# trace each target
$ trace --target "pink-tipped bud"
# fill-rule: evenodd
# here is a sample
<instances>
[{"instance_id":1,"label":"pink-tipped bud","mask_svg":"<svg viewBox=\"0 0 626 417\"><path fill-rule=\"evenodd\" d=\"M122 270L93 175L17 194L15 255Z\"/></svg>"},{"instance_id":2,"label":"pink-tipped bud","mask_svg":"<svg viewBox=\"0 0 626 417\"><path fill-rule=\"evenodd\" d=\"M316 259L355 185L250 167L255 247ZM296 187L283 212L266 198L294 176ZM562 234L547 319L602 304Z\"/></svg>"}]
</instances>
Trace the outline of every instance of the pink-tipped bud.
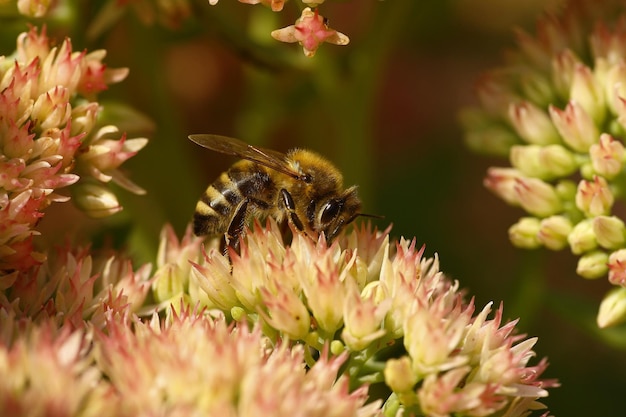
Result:
<instances>
[{"instance_id":1,"label":"pink-tipped bud","mask_svg":"<svg viewBox=\"0 0 626 417\"><path fill-rule=\"evenodd\" d=\"M588 216L600 216L610 214L611 209L614 202L614 198L613 194L609 188L607 181L603 177L595 176L593 181L581 180L578 186L575 201L578 208Z\"/></svg>"}]
</instances>

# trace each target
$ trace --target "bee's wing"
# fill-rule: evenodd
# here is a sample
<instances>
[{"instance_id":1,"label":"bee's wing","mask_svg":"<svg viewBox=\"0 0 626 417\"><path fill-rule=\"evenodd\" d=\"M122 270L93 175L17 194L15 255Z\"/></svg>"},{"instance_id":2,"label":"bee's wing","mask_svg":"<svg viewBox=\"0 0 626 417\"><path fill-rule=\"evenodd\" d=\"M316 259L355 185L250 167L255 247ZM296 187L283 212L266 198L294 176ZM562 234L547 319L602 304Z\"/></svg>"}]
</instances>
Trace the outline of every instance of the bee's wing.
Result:
<instances>
[{"instance_id":1,"label":"bee's wing","mask_svg":"<svg viewBox=\"0 0 626 417\"><path fill-rule=\"evenodd\" d=\"M218 152L239 157L254 162L290 176L296 179L300 179L301 174L289 165L286 155L280 152L253 146L235 138L212 134L196 134L188 136L193 142L205 148Z\"/></svg>"}]
</instances>

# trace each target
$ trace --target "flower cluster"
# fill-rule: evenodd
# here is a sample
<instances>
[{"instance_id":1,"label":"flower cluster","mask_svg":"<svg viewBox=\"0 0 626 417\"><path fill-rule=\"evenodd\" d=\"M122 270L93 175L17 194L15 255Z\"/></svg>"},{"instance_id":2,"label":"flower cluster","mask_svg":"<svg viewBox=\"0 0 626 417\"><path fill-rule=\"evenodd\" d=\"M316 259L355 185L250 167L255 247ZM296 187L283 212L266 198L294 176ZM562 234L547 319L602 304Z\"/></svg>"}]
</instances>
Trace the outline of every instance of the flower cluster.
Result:
<instances>
[{"instance_id":1,"label":"flower cluster","mask_svg":"<svg viewBox=\"0 0 626 417\"><path fill-rule=\"evenodd\" d=\"M53 202L67 201L70 197L56 193L57 189L72 185L76 205L92 216L101 217L117 212L121 207L115 196L104 184L112 181L136 193L143 193L142 189L131 182L118 170L119 166L143 147L148 140L142 138L128 139L113 126L98 127L97 122L101 108L95 98L107 85L125 79L127 69L108 69L102 62L106 51L100 50L89 53L73 51L70 40L66 39L58 47L51 47L45 29L40 31L34 27L18 36L17 49L13 55L0 57L0 270L24 270L42 261L43 255L33 252L32 238L36 233L34 226L43 215L43 210Z\"/></svg>"},{"instance_id":2,"label":"flower cluster","mask_svg":"<svg viewBox=\"0 0 626 417\"><path fill-rule=\"evenodd\" d=\"M5 337L0 341L0 413L7 416L29 415L38 416L106 416L126 417L142 415L240 415L369 417L379 415L380 402L367 403L367 385L349 392L349 378L338 371L348 355L321 358L308 371L303 365L304 350L302 346L291 347L287 342L272 346L257 328L251 331L245 326L228 326L223 317L186 309L179 314L168 312L168 318L162 321L156 314L148 321L126 318L108 318L101 329L58 327L50 321L36 326L19 320L0 309L0 321L4 334L9 329L19 327L19 332L11 338Z\"/></svg>"},{"instance_id":3,"label":"flower cluster","mask_svg":"<svg viewBox=\"0 0 626 417\"><path fill-rule=\"evenodd\" d=\"M55 406L55 398L63 398L69 415L94 415L105 410L108 416L151 415L162 409L175 415L187 413L245 415L255 411L265 415L292 415L296 409L311 415L364 416L379 415L381 399L368 398L368 381L383 381L392 393L385 406L393 416L403 413L477 416L503 412L515 417L544 406L538 402L556 382L538 379L547 365L545 359L534 366L528 366L536 339L514 334L516 320L502 325L502 306L490 320L491 303L474 316L474 302L465 303L458 287L439 272L437 259L422 259L422 251L406 240L390 246L388 231L381 233L362 226L328 246L322 236L317 242L296 232L291 245L284 245L277 223L270 221L265 229L257 224L242 241L240 255L231 250L230 259L210 245L204 246L188 230L180 242L169 226L163 229L155 273L148 264L134 271L129 262L117 256L95 256L87 250L57 249L43 264L24 272L5 274L0 282L0 374L11 378L0 378L0 410L10 412L32 405L44 415ZM39 392L60 373L73 390L65 395ZM395 346L403 346L405 354L388 359Z\"/></svg>"},{"instance_id":4,"label":"flower cluster","mask_svg":"<svg viewBox=\"0 0 626 417\"><path fill-rule=\"evenodd\" d=\"M290 340L306 346L305 359L310 366L315 362L313 351L335 355L348 355L346 372L366 380L384 380L391 391L397 412L434 415L488 415L499 411L517 415L540 406L537 400L548 395L546 389L556 383L538 379L547 365L544 359L534 366L528 366L536 340L513 334L516 322L502 323L502 306L490 320L491 303L474 316L474 302L465 303L456 283L451 282L439 271L437 258L424 259L414 242L402 240L393 247L389 242L388 231L382 233L363 227L341 237L330 245L321 236L317 241L296 232L290 245L284 245L278 226L271 219L265 228L257 224L245 237L239 254L231 251L228 257L212 246L199 257L197 242L190 238L188 231L181 244L169 233L164 234L159 258L167 261L158 268L169 273L157 273L153 285L156 301L176 300L222 312L230 320L261 328L273 343ZM407 350L405 356L390 360L378 359L399 343ZM184 253L193 266L190 270L182 265L181 256L166 256L169 247L177 254Z\"/></svg>"},{"instance_id":5,"label":"flower cluster","mask_svg":"<svg viewBox=\"0 0 626 417\"><path fill-rule=\"evenodd\" d=\"M0 276L0 308L19 319L27 319L38 323L45 321L74 328L82 328L86 320L96 328L103 328L107 317L124 317L131 313L139 313L156 309L145 304L154 278L151 274L151 267L148 263L134 271L130 261L114 255L102 256L93 256L87 248L79 249L61 247L49 255L43 263L26 271L16 271Z\"/></svg>"},{"instance_id":6,"label":"flower cluster","mask_svg":"<svg viewBox=\"0 0 626 417\"><path fill-rule=\"evenodd\" d=\"M623 219L618 216L619 199L624 191L626 153L624 147L626 136L626 8L622 1L602 1L602 7L592 7L591 2L574 2L559 16L548 16L538 22L536 38L520 30L518 34L519 50L509 55L508 66L486 73L476 86L482 107L467 110L462 116L468 144L476 150L499 155L508 155L512 167L490 168L485 181L486 186L509 204L520 207L528 213L509 229L509 236L514 245L524 248L545 247L554 250L569 248L578 258L577 274L592 279L608 275L611 284L621 287L618 298L613 291L610 303L607 299L598 316L598 324L603 327L626 319L622 305L626 302L626 229Z\"/></svg>"},{"instance_id":7,"label":"flower cluster","mask_svg":"<svg viewBox=\"0 0 626 417\"><path fill-rule=\"evenodd\" d=\"M101 373L94 366L90 347L92 337L83 329L73 330L68 327L60 329L48 321L37 326L32 323L21 321L0 308L0 324L3 329L0 340L0 415L7 416L59 416L94 417L104 415L115 416L115 406L112 400L115 394L110 385L103 381ZM7 332L16 328L20 330L11 341L7 336Z\"/></svg>"}]
</instances>

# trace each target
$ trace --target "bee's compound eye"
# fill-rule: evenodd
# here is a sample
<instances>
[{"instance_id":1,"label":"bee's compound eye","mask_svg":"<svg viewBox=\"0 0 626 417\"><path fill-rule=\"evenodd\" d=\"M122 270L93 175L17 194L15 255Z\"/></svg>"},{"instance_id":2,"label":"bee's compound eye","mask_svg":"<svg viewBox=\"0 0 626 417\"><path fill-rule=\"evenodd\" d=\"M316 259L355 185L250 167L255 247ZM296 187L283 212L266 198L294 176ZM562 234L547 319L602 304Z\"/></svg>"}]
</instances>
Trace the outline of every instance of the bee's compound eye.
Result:
<instances>
[{"instance_id":1,"label":"bee's compound eye","mask_svg":"<svg viewBox=\"0 0 626 417\"><path fill-rule=\"evenodd\" d=\"M340 211L342 205L341 201L337 200L331 200L325 204L322 211L320 220L322 224L327 224L334 220L338 215Z\"/></svg>"}]
</instances>

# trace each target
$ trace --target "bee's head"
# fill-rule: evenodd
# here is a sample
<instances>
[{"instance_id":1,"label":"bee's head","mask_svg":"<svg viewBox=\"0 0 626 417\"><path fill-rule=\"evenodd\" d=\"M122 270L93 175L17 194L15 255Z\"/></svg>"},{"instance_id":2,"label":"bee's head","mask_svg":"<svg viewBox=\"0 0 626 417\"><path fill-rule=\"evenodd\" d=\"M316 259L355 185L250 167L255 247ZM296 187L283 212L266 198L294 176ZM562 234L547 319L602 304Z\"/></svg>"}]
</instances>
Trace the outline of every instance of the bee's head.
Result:
<instances>
[{"instance_id":1,"label":"bee's head","mask_svg":"<svg viewBox=\"0 0 626 417\"><path fill-rule=\"evenodd\" d=\"M315 220L317 230L325 233L326 239L330 241L340 233L343 228L354 220L359 214L361 207L361 202L357 195L356 185L347 189L340 195L331 197L320 205Z\"/></svg>"}]
</instances>

